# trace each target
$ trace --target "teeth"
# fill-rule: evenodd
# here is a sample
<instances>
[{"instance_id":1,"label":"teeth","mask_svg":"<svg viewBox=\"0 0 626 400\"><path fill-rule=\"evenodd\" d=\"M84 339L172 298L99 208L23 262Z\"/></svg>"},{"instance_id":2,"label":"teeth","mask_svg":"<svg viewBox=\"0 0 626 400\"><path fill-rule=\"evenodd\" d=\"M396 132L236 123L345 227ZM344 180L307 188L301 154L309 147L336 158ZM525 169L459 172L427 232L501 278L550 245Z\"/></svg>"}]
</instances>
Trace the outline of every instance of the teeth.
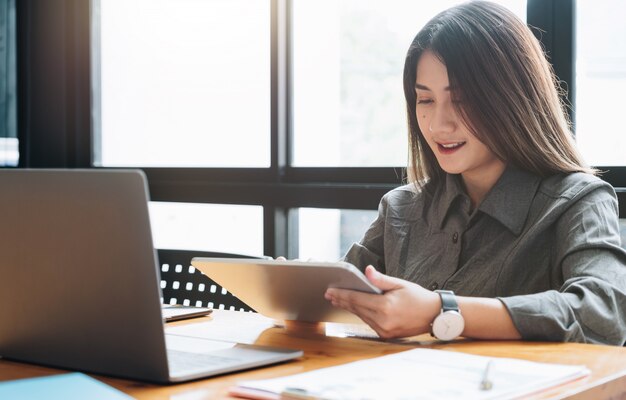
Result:
<instances>
[{"instance_id":1,"label":"teeth","mask_svg":"<svg viewBox=\"0 0 626 400\"><path fill-rule=\"evenodd\" d=\"M441 144L442 147L450 149L450 148L454 148L460 146L466 142L457 142L459 143L445 144Z\"/></svg>"}]
</instances>

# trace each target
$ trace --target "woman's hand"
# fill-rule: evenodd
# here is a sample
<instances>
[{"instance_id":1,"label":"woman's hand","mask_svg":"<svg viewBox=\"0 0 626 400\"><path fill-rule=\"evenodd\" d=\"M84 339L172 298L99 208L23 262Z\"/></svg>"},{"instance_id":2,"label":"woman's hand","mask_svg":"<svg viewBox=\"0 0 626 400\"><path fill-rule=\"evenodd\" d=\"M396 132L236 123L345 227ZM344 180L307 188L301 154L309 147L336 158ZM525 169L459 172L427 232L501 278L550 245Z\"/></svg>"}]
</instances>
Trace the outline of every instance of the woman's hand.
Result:
<instances>
[{"instance_id":1,"label":"woman's hand","mask_svg":"<svg viewBox=\"0 0 626 400\"><path fill-rule=\"evenodd\" d=\"M365 275L372 284L383 291L382 295L369 294L357 291L333 288L326 289L325 298L331 301L334 306L342 308L355 314L375 330L381 338L390 338L411 336L429 332L432 321L440 311L441 305L439 295L413 283L398 278L390 277L375 270L374 266L368 266L365 271Z\"/></svg>"}]
</instances>

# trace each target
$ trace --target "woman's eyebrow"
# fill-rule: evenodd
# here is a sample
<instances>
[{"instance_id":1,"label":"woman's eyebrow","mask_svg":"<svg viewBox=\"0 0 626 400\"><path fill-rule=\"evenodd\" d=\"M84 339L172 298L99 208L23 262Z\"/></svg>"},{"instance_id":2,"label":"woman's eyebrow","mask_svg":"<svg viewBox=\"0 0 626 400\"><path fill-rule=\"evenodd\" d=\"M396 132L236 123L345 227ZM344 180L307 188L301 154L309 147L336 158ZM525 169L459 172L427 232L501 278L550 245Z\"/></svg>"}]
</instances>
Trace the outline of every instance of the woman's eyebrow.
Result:
<instances>
[{"instance_id":1,"label":"woman's eyebrow","mask_svg":"<svg viewBox=\"0 0 626 400\"><path fill-rule=\"evenodd\" d=\"M415 89L425 90L428 91L433 91L425 85L419 84L421 83L416 83L415 85ZM450 91L450 86L448 86L443 89L446 91Z\"/></svg>"}]
</instances>

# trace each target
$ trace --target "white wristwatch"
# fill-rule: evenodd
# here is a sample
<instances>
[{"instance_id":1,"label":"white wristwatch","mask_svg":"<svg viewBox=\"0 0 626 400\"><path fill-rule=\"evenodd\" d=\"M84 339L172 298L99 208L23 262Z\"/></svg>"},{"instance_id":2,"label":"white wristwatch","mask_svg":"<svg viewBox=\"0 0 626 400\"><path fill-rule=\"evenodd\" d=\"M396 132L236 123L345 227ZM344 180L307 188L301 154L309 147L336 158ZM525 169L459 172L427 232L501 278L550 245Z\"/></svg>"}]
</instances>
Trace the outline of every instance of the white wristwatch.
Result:
<instances>
[{"instance_id":1,"label":"white wristwatch","mask_svg":"<svg viewBox=\"0 0 626 400\"><path fill-rule=\"evenodd\" d=\"M457 338L463 332L464 326L464 319L461 314L454 293L448 290L436 290L434 291L440 295L442 306L440 314L435 318L432 324L431 335L440 340L448 341Z\"/></svg>"}]
</instances>

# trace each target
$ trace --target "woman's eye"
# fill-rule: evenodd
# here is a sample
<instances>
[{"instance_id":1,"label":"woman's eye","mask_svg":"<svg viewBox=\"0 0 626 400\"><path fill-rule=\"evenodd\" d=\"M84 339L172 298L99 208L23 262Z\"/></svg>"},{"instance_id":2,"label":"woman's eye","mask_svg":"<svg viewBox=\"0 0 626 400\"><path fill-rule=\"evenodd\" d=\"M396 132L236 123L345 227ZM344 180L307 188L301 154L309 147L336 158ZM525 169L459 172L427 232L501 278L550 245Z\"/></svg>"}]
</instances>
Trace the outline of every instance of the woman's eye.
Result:
<instances>
[{"instance_id":1,"label":"woman's eye","mask_svg":"<svg viewBox=\"0 0 626 400\"><path fill-rule=\"evenodd\" d=\"M417 102L417 104L430 104L432 103L432 99L418 99Z\"/></svg>"}]
</instances>

